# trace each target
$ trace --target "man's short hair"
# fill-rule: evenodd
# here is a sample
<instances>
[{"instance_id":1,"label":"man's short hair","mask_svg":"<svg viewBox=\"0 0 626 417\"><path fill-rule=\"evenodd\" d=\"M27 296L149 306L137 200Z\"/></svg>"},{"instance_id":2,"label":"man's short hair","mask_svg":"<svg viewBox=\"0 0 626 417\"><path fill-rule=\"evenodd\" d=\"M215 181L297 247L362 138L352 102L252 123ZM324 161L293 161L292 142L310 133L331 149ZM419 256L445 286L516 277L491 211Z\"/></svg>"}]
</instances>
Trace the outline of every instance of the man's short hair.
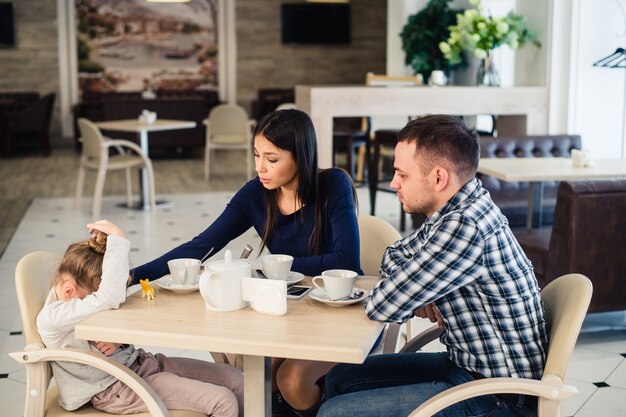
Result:
<instances>
[{"instance_id":1,"label":"man's short hair","mask_svg":"<svg viewBox=\"0 0 626 417\"><path fill-rule=\"evenodd\" d=\"M427 115L412 120L399 132L397 138L399 142L414 142L416 146L416 151L424 155L428 165L427 172L444 160L450 162L455 173L462 182L466 182L475 177L480 153L477 132L470 128L458 117L445 115Z\"/></svg>"}]
</instances>

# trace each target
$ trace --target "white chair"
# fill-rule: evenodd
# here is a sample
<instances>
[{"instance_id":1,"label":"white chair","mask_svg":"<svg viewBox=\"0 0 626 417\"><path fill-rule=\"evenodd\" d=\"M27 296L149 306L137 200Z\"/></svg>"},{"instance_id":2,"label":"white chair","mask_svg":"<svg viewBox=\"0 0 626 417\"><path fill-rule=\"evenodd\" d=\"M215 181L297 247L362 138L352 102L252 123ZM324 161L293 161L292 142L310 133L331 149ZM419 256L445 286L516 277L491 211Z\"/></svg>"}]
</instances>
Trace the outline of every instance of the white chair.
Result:
<instances>
[{"instance_id":1,"label":"white chair","mask_svg":"<svg viewBox=\"0 0 626 417\"><path fill-rule=\"evenodd\" d=\"M365 275L374 276L378 276L380 271L383 256L386 249L392 244L402 238L401 234L390 224L386 221L380 218L373 216L360 214L358 217L358 223L360 239L360 254L361 268Z\"/></svg>"},{"instance_id":2,"label":"white chair","mask_svg":"<svg viewBox=\"0 0 626 417\"><path fill-rule=\"evenodd\" d=\"M240 106L228 104L223 104L215 107L211 110L208 120L205 121L206 127L205 161L204 170L204 174L205 180L209 181L212 163L213 151L217 149L226 150L246 150L246 171L248 179L252 177L252 141L251 134L255 121L249 120L246 111Z\"/></svg>"},{"instance_id":3,"label":"white chair","mask_svg":"<svg viewBox=\"0 0 626 417\"><path fill-rule=\"evenodd\" d=\"M136 143L125 140L117 140L105 138L98 127L88 119L80 118L78 122L82 144L82 153L80 161L75 200L78 207L82 198L85 176L88 169L97 171L97 175L92 208L92 215L94 219L100 218L103 192L107 170L125 169L127 205L132 206L131 168L139 169L146 168L149 185L149 203L151 208L155 209L155 190L153 169L151 161ZM109 148L115 148L119 154L110 155ZM127 149L135 153L126 153Z\"/></svg>"},{"instance_id":4,"label":"white chair","mask_svg":"<svg viewBox=\"0 0 626 417\"><path fill-rule=\"evenodd\" d=\"M169 412L152 387L130 369L103 355L78 349L51 349L45 348L36 327L36 317L43 306L49 291L49 287L53 274L61 259L58 255L48 252L34 252L24 256L17 264L15 272L15 283L26 346L22 351L10 353L11 358L26 365L26 381L24 417L69 417L73 416L108 417L112 415L95 409L88 404L72 412L64 410L58 403L58 390L56 385L49 386L52 375L50 361L63 361L80 363L100 369L107 372L125 383L142 398L150 412L132 415L138 417L200 417L205 415L196 412L173 410Z\"/></svg>"},{"instance_id":5,"label":"white chair","mask_svg":"<svg viewBox=\"0 0 626 417\"><path fill-rule=\"evenodd\" d=\"M414 410L408 417L428 417L455 403L474 397L490 394L521 394L538 397L538 417L560 417L562 402L578 393L576 387L564 384L566 373L576 341L590 302L592 293L592 284L588 278L580 274L569 274L560 277L549 283L541 292L546 318L546 322L549 342L545 367L541 380L518 378L486 378L462 384L451 388L433 397ZM405 352L418 350L422 345L421 340L416 339L408 343L401 351Z\"/></svg>"}]
</instances>

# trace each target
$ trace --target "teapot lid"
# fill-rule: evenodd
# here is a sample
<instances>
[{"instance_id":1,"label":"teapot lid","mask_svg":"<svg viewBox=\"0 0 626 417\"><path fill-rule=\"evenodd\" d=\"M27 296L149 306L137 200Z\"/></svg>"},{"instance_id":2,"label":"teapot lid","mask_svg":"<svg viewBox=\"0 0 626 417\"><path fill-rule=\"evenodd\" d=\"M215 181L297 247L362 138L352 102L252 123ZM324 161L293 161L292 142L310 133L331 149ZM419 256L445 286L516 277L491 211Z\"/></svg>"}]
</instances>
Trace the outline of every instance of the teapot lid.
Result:
<instances>
[{"instance_id":1,"label":"teapot lid","mask_svg":"<svg viewBox=\"0 0 626 417\"><path fill-rule=\"evenodd\" d=\"M228 270L241 268L243 266L249 266L250 262L245 259L232 259L232 253L230 250L226 250L224 259L208 263L209 268L213 270Z\"/></svg>"}]
</instances>

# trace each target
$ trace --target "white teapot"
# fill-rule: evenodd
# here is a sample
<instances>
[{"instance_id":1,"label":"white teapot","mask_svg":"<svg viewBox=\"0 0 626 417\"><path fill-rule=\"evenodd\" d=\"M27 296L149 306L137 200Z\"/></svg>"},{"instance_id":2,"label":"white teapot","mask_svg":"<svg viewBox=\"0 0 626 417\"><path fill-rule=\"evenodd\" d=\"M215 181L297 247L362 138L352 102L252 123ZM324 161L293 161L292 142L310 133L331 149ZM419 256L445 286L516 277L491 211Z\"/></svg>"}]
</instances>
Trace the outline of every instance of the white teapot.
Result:
<instances>
[{"instance_id":1,"label":"white teapot","mask_svg":"<svg viewBox=\"0 0 626 417\"><path fill-rule=\"evenodd\" d=\"M199 280L199 287L202 298L204 299L206 308L213 311L233 311L241 309L247 306L247 302L243 300L241 286L242 278L251 276L251 266L249 261L245 259L232 259L232 253L228 249L225 254L225 259L208 263Z\"/></svg>"}]
</instances>

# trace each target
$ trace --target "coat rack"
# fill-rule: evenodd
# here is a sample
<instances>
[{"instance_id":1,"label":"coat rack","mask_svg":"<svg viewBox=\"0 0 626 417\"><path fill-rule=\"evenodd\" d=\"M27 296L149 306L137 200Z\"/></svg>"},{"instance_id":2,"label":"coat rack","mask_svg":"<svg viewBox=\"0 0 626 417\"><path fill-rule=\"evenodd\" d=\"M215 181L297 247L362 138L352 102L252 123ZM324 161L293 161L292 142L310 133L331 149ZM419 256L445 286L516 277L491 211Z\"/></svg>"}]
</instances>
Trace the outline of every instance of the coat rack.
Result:
<instances>
[{"instance_id":1,"label":"coat rack","mask_svg":"<svg viewBox=\"0 0 626 417\"><path fill-rule=\"evenodd\" d=\"M593 66L611 68L626 68L626 53L625 49L620 47L615 50L615 52L593 63Z\"/></svg>"}]
</instances>

